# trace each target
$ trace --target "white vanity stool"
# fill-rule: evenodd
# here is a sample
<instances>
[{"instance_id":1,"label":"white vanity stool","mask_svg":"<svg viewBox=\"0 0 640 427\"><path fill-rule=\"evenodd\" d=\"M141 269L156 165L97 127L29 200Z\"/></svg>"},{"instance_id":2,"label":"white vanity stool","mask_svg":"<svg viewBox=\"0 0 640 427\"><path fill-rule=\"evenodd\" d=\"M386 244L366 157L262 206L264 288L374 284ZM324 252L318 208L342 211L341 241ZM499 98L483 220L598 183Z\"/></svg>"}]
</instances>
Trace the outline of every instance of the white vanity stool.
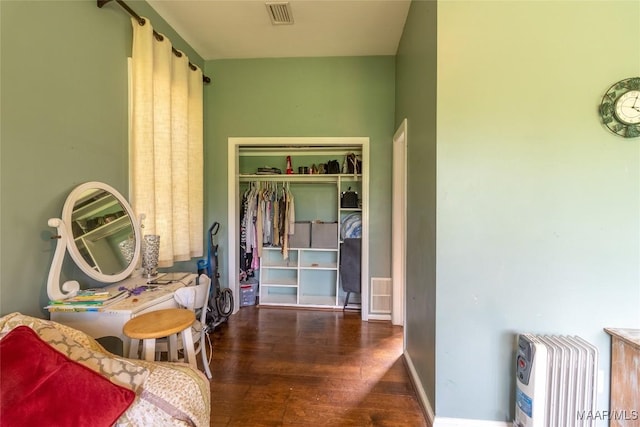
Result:
<instances>
[{"instance_id":1,"label":"white vanity stool","mask_svg":"<svg viewBox=\"0 0 640 427\"><path fill-rule=\"evenodd\" d=\"M172 362L178 361L177 350L177 334L181 333L185 356L185 362L197 370L194 346L191 329L196 319L193 311L186 309L177 308L153 311L133 318L124 325L123 332L131 341L129 353L129 358L138 358L138 342L143 341L142 354L143 358L148 361L155 361L156 339L168 337L168 360Z\"/></svg>"}]
</instances>

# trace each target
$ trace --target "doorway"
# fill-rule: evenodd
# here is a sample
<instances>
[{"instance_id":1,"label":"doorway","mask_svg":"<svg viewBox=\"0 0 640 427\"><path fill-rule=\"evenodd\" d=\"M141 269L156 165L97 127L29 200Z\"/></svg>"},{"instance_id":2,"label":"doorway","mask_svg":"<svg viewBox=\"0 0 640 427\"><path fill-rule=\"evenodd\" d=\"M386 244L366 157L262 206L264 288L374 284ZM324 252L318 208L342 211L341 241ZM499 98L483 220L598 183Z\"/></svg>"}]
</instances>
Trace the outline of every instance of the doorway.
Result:
<instances>
[{"instance_id":1,"label":"doorway","mask_svg":"<svg viewBox=\"0 0 640 427\"><path fill-rule=\"evenodd\" d=\"M344 156L346 152L360 152L363 165L361 174L357 178L361 183L361 207L357 209L361 216L361 318L364 322L369 319L370 311L369 267L369 199L368 195L369 181L369 137L249 137L245 138L231 137L228 140L228 222L229 226L228 241L228 285L236 295L240 295L240 281L238 275L230 272L238 272L240 268L239 255L240 234L239 227L240 182L249 179L268 179L264 175L256 176L242 169L240 159L255 158L273 156L282 159L289 157L294 159L298 156ZM340 192L343 175L351 175L350 179L354 180L355 174L276 174L273 180L299 182L306 181L329 182L336 183L338 192L336 195L335 206L339 205L337 196ZM298 284L297 273L293 273L290 277L278 278L279 282L269 286L287 288L285 291L293 295L292 288L296 293L294 302L277 302L271 301L270 305L281 305L291 307L307 306L315 309L319 304L304 302L300 298L303 292ZM295 268L301 272L315 269L328 270L317 263ZM333 291L325 293L340 300L337 288L334 295ZM239 300L236 300L234 313L240 309ZM339 268L333 267L328 269L338 272ZM293 266L287 266L285 270L293 270ZM338 309L343 305L332 304ZM314 248L301 251L314 251ZM275 270L279 266L270 266ZM335 264L336 260L329 262ZM327 304L320 308L326 308Z\"/></svg>"},{"instance_id":2,"label":"doorway","mask_svg":"<svg viewBox=\"0 0 640 427\"><path fill-rule=\"evenodd\" d=\"M397 130L393 138L392 195L392 276L393 285L392 314L392 324L397 325L405 325L405 297L406 251L406 225L407 159L407 119L405 118Z\"/></svg>"}]
</instances>

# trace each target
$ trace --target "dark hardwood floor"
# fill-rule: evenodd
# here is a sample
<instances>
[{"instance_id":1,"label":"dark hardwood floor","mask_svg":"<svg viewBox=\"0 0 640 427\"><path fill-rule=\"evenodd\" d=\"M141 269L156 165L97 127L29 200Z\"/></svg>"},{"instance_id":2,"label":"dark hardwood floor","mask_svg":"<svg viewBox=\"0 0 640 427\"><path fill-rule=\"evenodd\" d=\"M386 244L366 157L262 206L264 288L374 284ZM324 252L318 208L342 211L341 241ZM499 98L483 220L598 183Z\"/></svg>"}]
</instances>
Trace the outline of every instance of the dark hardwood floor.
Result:
<instances>
[{"instance_id":1,"label":"dark hardwood floor","mask_svg":"<svg viewBox=\"0 0 640 427\"><path fill-rule=\"evenodd\" d=\"M387 322L361 322L359 312L323 311L244 307L212 334L213 350L211 369L213 376L211 383L211 426L306 426L377 426L428 427L402 358L402 329Z\"/></svg>"}]
</instances>

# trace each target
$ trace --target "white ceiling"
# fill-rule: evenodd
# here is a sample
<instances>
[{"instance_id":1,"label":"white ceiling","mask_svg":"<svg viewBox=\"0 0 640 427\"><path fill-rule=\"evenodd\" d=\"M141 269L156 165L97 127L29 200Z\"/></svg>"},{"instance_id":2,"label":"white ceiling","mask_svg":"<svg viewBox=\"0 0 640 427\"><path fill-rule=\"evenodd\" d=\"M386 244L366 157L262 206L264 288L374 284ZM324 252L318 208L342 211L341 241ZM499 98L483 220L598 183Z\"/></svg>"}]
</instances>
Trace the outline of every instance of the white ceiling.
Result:
<instances>
[{"instance_id":1,"label":"white ceiling","mask_svg":"<svg viewBox=\"0 0 640 427\"><path fill-rule=\"evenodd\" d=\"M204 60L242 58L303 57L395 55L410 5L410 0L289 0L295 24L289 25L272 25L264 0L147 0L148 4L172 26Z\"/></svg>"}]
</instances>

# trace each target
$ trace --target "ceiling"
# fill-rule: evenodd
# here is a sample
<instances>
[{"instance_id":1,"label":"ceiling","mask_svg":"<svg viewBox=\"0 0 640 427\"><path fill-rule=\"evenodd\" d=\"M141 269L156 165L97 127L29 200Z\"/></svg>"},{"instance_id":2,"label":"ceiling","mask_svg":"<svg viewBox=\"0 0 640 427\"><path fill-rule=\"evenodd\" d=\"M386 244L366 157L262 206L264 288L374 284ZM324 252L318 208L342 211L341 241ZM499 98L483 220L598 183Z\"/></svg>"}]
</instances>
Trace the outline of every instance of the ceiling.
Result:
<instances>
[{"instance_id":1,"label":"ceiling","mask_svg":"<svg viewBox=\"0 0 640 427\"><path fill-rule=\"evenodd\" d=\"M148 4L173 27L192 48L205 60L241 58L356 56L395 55L410 5L410 0L289 0L294 23L290 25L272 25L265 0L147 0Z\"/></svg>"}]
</instances>

